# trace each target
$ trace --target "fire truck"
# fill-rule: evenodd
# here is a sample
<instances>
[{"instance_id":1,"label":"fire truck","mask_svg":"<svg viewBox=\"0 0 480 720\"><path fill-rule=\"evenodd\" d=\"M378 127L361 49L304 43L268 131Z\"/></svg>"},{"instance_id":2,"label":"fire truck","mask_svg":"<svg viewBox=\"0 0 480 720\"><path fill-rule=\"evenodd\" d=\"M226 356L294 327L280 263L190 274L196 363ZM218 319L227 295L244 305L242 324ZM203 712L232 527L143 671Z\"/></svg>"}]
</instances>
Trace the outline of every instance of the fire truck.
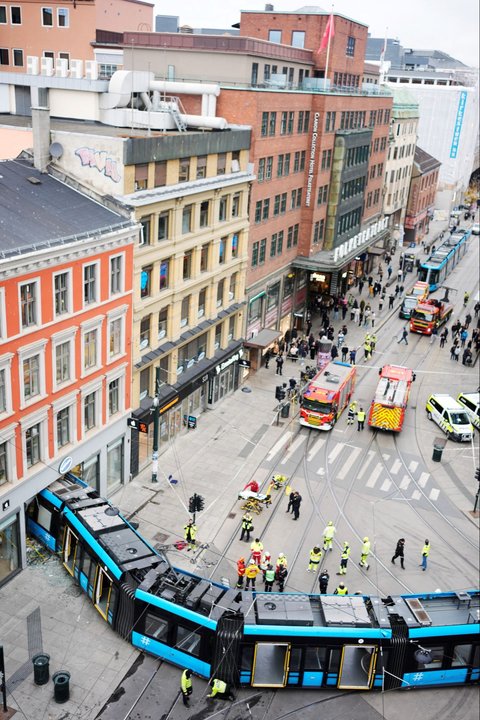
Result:
<instances>
[{"instance_id":1,"label":"fire truck","mask_svg":"<svg viewBox=\"0 0 480 720\"><path fill-rule=\"evenodd\" d=\"M453 307L441 301L434 299L429 299L420 302L412 312L410 320L410 331L424 334L431 335L434 327L438 328L449 320L453 312Z\"/></svg>"},{"instance_id":2,"label":"fire truck","mask_svg":"<svg viewBox=\"0 0 480 720\"><path fill-rule=\"evenodd\" d=\"M316 428L320 430L329 430L333 427L352 397L355 385L356 375L356 367L336 360L327 364L307 385L302 394L300 406L300 424L312 428Z\"/></svg>"},{"instance_id":3,"label":"fire truck","mask_svg":"<svg viewBox=\"0 0 480 720\"><path fill-rule=\"evenodd\" d=\"M383 430L401 431L403 424L412 382L415 380L415 375L411 369L405 367L392 365L386 365L379 371L380 377L376 391L369 410L368 421L369 426Z\"/></svg>"}]
</instances>

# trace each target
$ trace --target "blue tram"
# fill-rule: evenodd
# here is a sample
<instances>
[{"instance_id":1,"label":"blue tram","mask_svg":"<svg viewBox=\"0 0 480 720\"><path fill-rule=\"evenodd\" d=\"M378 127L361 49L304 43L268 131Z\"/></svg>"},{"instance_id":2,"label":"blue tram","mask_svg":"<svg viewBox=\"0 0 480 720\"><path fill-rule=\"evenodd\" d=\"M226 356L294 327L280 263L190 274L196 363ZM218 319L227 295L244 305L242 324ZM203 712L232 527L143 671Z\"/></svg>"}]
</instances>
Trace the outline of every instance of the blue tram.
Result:
<instances>
[{"instance_id":1,"label":"blue tram","mask_svg":"<svg viewBox=\"0 0 480 720\"><path fill-rule=\"evenodd\" d=\"M426 261L420 264L418 275L419 280L429 283L430 292L432 292L438 289L463 256L467 250L471 234L471 230L459 230L451 235L448 239L433 252Z\"/></svg>"},{"instance_id":2,"label":"blue tram","mask_svg":"<svg viewBox=\"0 0 480 720\"><path fill-rule=\"evenodd\" d=\"M210 679L213 675L238 686L267 687L337 688L343 690L393 689L479 683L480 674L480 590L386 597L259 593L232 589L171 566L165 555L156 551L111 504L77 478L65 475L39 494L28 506L28 531L59 555L66 569L80 585L104 620L118 633L137 648Z\"/></svg>"}]
</instances>

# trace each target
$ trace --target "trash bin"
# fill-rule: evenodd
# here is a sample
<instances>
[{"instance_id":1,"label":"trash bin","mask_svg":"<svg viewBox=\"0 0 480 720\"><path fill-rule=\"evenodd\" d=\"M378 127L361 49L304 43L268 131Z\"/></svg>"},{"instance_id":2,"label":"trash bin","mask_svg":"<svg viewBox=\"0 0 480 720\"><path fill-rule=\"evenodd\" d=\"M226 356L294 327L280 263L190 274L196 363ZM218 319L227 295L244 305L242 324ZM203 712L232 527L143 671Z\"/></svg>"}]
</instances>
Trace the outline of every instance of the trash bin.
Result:
<instances>
[{"instance_id":1,"label":"trash bin","mask_svg":"<svg viewBox=\"0 0 480 720\"><path fill-rule=\"evenodd\" d=\"M287 418L289 417L290 407L290 403L285 403L281 408L281 417L283 418Z\"/></svg>"},{"instance_id":2,"label":"trash bin","mask_svg":"<svg viewBox=\"0 0 480 720\"><path fill-rule=\"evenodd\" d=\"M446 440L442 438L435 438L434 441L432 460L438 462L440 462L442 458L442 454L446 444Z\"/></svg>"},{"instance_id":3,"label":"trash bin","mask_svg":"<svg viewBox=\"0 0 480 720\"><path fill-rule=\"evenodd\" d=\"M57 703L64 703L69 700L69 691L70 673L66 671L60 671L53 674L52 678L54 685L54 698Z\"/></svg>"},{"instance_id":4,"label":"trash bin","mask_svg":"<svg viewBox=\"0 0 480 720\"><path fill-rule=\"evenodd\" d=\"M47 683L49 679L49 666L50 656L44 653L40 653L33 656L32 658L34 674L34 683L37 685L43 685Z\"/></svg>"}]
</instances>

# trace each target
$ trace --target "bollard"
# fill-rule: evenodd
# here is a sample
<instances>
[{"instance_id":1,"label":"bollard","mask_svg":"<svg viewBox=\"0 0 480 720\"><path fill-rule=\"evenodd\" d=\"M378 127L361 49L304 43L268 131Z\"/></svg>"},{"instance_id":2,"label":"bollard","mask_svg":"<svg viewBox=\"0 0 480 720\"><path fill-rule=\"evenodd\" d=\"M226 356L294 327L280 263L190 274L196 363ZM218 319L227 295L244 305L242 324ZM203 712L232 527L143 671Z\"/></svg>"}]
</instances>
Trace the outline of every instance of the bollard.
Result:
<instances>
[{"instance_id":1,"label":"bollard","mask_svg":"<svg viewBox=\"0 0 480 720\"><path fill-rule=\"evenodd\" d=\"M66 671L60 671L54 674L52 678L54 685L54 698L57 703L64 703L68 701L70 696L69 691L70 673Z\"/></svg>"},{"instance_id":2,"label":"bollard","mask_svg":"<svg viewBox=\"0 0 480 720\"><path fill-rule=\"evenodd\" d=\"M43 685L47 683L49 679L49 666L50 656L44 653L40 653L33 656L32 658L34 674L34 683L37 685Z\"/></svg>"}]
</instances>

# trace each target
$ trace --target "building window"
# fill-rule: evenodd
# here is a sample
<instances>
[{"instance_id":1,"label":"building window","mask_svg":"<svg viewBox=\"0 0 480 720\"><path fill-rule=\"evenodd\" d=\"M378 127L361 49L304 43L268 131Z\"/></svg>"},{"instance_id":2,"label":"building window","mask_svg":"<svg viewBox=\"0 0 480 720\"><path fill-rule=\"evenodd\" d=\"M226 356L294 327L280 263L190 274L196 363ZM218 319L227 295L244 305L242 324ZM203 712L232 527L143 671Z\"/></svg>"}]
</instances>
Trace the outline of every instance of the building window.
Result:
<instances>
[{"instance_id":1,"label":"building window","mask_svg":"<svg viewBox=\"0 0 480 720\"><path fill-rule=\"evenodd\" d=\"M256 86L258 82L258 63L252 63L251 80L251 84L252 86Z\"/></svg>"},{"instance_id":2,"label":"building window","mask_svg":"<svg viewBox=\"0 0 480 720\"><path fill-rule=\"evenodd\" d=\"M262 182L264 180L265 174L265 158L260 158L259 161L258 165L257 180L258 182Z\"/></svg>"},{"instance_id":3,"label":"building window","mask_svg":"<svg viewBox=\"0 0 480 720\"><path fill-rule=\"evenodd\" d=\"M101 63L99 66L99 79L110 79L115 72L119 69L117 65L112 64L108 64Z\"/></svg>"},{"instance_id":4,"label":"building window","mask_svg":"<svg viewBox=\"0 0 480 720\"><path fill-rule=\"evenodd\" d=\"M5 5L0 5L0 24L7 24L7 10Z\"/></svg>"},{"instance_id":5,"label":"building window","mask_svg":"<svg viewBox=\"0 0 480 720\"><path fill-rule=\"evenodd\" d=\"M182 158L179 162L179 175L178 182L185 182L189 181L190 175L190 158Z\"/></svg>"},{"instance_id":6,"label":"building window","mask_svg":"<svg viewBox=\"0 0 480 720\"><path fill-rule=\"evenodd\" d=\"M255 223L260 223L262 218L262 206L263 204L261 200L256 202L255 207Z\"/></svg>"},{"instance_id":7,"label":"building window","mask_svg":"<svg viewBox=\"0 0 480 720\"><path fill-rule=\"evenodd\" d=\"M0 445L0 486L4 484L9 481L8 474L8 456L7 443L3 441Z\"/></svg>"},{"instance_id":8,"label":"building window","mask_svg":"<svg viewBox=\"0 0 480 720\"><path fill-rule=\"evenodd\" d=\"M192 272L192 268L193 250L188 250L190 251L185 252L183 258L182 274L183 280L187 280L191 278Z\"/></svg>"},{"instance_id":9,"label":"building window","mask_svg":"<svg viewBox=\"0 0 480 720\"><path fill-rule=\"evenodd\" d=\"M229 289L229 301L235 300L237 284L238 277L238 273L233 273L230 278Z\"/></svg>"},{"instance_id":10,"label":"building window","mask_svg":"<svg viewBox=\"0 0 480 720\"><path fill-rule=\"evenodd\" d=\"M208 271L209 251L209 244L205 244L201 246L200 263L200 272L204 272Z\"/></svg>"},{"instance_id":11,"label":"building window","mask_svg":"<svg viewBox=\"0 0 480 720\"><path fill-rule=\"evenodd\" d=\"M263 202L262 217L263 220L267 220L269 216L270 199L266 198Z\"/></svg>"},{"instance_id":12,"label":"building window","mask_svg":"<svg viewBox=\"0 0 480 720\"><path fill-rule=\"evenodd\" d=\"M351 36L350 35L347 39L346 51L346 55L350 57L353 57L355 53L355 38Z\"/></svg>"},{"instance_id":13,"label":"building window","mask_svg":"<svg viewBox=\"0 0 480 720\"><path fill-rule=\"evenodd\" d=\"M217 291L216 306L219 307L223 305L223 301L225 284L225 280L223 279L221 280L220 280L217 286Z\"/></svg>"},{"instance_id":14,"label":"building window","mask_svg":"<svg viewBox=\"0 0 480 720\"><path fill-rule=\"evenodd\" d=\"M37 301L38 291L38 286L37 282L31 282L20 285L20 296L21 312L22 328L32 327L38 324L38 305Z\"/></svg>"},{"instance_id":15,"label":"building window","mask_svg":"<svg viewBox=\"0 0 480 720\"><path fill-rule=\"evenodd\" d=\"M273 163L273 158L274 157L270 156L266 158L265 175L265 179L269 181L272 177Z\"/></svg>"},{"instance_id":16,"label":"building window","mask_svg":"<svg viewBox=\"0 0 480 720\"><path fill-rule=\"evenodd\" d=\"M280 128L280 134L283 135L287 134L288 117L288 113L287 111L283 111L281 115Z\"/></svg>"},{"instance_id":17,"label":"building window","mask_svg":"<svg viewBox=\"0 0 480 720\"><path fill-rule=\"evenodd\" d=\"M197 156L196 179L203 179L206 177L207 167L207 156Z\"/></svg>"},{"instance_id":18,"label":"building window","mask_svg":"<svg viewBox=\"0 0 480 720\"><path fill-rule=\"evenodd\" d=\"M6 412L8 407L7 400L6 376L6 372L4 368L0 370L0 413Z\"/></svg>"},{"instance_id":19,"label":"building window","mask_svg":"<svg viewBox=\"0 0 480 720\"><path fill-rule=\"evenodd\" d=\"M184 234L191 233L192 229L193 205L188 205L183 208L182 215L182 233Z\"/></svg>"},{"instance_id":20,"label":"building window","mask_svg":"<svg viewBox=\"0 0 480 720\"><path fill-rule=\"evenodd\" d=\"M14 25L21 25L22 23L21 12L21 7L17 6L11 6L10 10L11 12L11 24Z\"/></svg>"},{"instance_id":21,"label":"building window","mask_svg":"<svg viewBox=\"0 0 480 720\"><path fill-rule=\"evenodd\" d=\"M89 370L95 368L97 365L97 350L98 346L97 341L98 330L95 328L84 333L84 369Z\"/></svg>"},{"instance_id":22,"label":"building window","mask_svg":"<svg viewBox=\"0 0 480 720\"><path fill-rule=\"evenodd\" d=\"M159 214L158 221L158 233L157 237L159 242L168 239L169 231L169 221L170 215L169 211L164 211Z\"/></svg>"},{"instance_id":23,"label":"building window","mask_svg":"<svg viewBox=\"0 0 480 720\"><path fill-rule=\"evenodd\" d=\"M124 462L124 445L122 438L107 446L107 490L110 492L116 487L123 483L124 479L124 472L123 468Z\"/></svg>"},{"instance_id":24,"label":"building window","mask_svg":"<svg viewBox=\"0 0 480 720\"><path fill-rule=\"evenodd\" d=\"M224 264L225 263L226 255L226 238L222 238L219 243L219 254L218 261L220 265Z\"/></svg>"},{"instance_id":25,"label":"building window","mask_svg":"<svg viewBox=\"0 0 480 720\"><path fill-rule=\"evenodd\" d=\"M284 232L283 230L278 233L277 240L277 255L281 254L281 253L283 249L283 244Z\"/></svg>"},{"instance_id":26,"label":"building window","mask_svg":"<svg viewBox=\"0 0 480 720\"><path fill-rule=\"evenodd\" d=\"M122 264L123 256L116 256L111 258L110 259L110 291L111 295L118 294L122 292Z\"/></svg>"},{"instance_id":27,"label":"building window","mask_svg":"<svg viewBox=\"0 0 480 720\"><path fill-rule=\"evenodd\" d=\"M269 126L268 133L270 136L274 136L276 132L276 118L277 114L276 112L273 112L269 113Z\"/></svg>"},{"instance_id":28,"label":"building window","mask_svg":"<svg viewBox=\"0 0 480 720\"><path fill-rule=\"evenodd\" d=\"M321 169L324 170L330 168L331 164L332 154L332 150L330 149L322 151L321 165Z\"/></svg>"},{"instance_id":29,"label":"building window","mask_svg":"<svg viewBox=\"0 0 480 720\"><path fill-rule=\"evenodd\" d=\"M154 171L154 187L161 187L166 185L167 173L167 161L159 161L155 162Z\"/></svg>"},{"instance_id":30,"label":"building window","mask_svg":"<svg viewBox=\"0 0 480 720\"><path fill-rule=\"evenodd\" d=\"M41 425L39 423L26 430L25 435L26 463L28 469L41 461Z\"/></svg>"},{"instance_id":31,"label":"building window","mask_svg":"<svg viewBox=\"0 0 480 720\"><path fill-rule=\"evenodd\" d=\"M232 218L234 218L239 217L240 211L240 193L235 193L232 198L232 207L231 214Z\"/></svg>"},{"instance_id":32,"label":"building window","mask_svg":"<svg viewBox=\"0 0 480 720\"><path fill-rule=\"evenodd\" d=\"M150 336L151 318L151 314L145 316L141 319L140 326L140 349L144 349L150 345Z\"/></svg>"},{"instance_id":33,"label":"building window","mask_svg":"<svg viewBox=\"0 0 480 720\"><path fill-rule=\"evenodd\" d=\"M181 328L189 324L189 318L190 304L191 296L187 296L182 300L181 307L181 317L180 322Z\"/></svg>"},{"instance_id":34,"label":"building window","mask_svg":"<svg viewBox=\"0 0 480 720\"><path fill-rule=\"evenodd\" d=\"M294 47L300 48L304 48L305 46L305 32L303 31L292 31L292 36L291 45Z\"/></svg>"},{"instance_id":35,"label":"building window","mask_svg":"<svg viewBox=\"0 0 480 720\"><path fill-rule=\"evenodd\" d=\"M69 27L69 10L65 8L58 8L57 11L57 23L58 27L62 27L67 28Z\"/></svg>"},{"instance_id":36,"label":"building window","mask_svg":"<svg viewBox=\"0 0 480 720\"><path fill-rule=\"evenodd\" d=\"M325 131L328 132L334 132L335 130L336 118L336 112L334 111L332 112L327 112L326 114Z\"/></svg>"},{"instance_id":37,"label":"building window","mask_svg":"<svg viewBox=\"0 0 480 720\"><path fill-rule=\"evenodd\" d=\"M206 307L206 289L204 288L199 292L198 301L197 317L200 318L204 316Z\"/></svg>"},{"instance_id":38,"label":"building window","mask_svg":"<svg viewBox=\"0 0 480 720\"><path fill-rule=\"evenodd\" d=\"M22 67L24 64L23 54L23 50L21 49L13 49L13 65L17 67Z\"/></svg>"},{"instance_id":39,"label":"building window","mask_svg":"<svg viewBox=\"0 0 480 720\"><path fill-rule=\"evenodd\" d=\"M69 307L69 272L63 272L54 276L54 285L55 307L55 315L58 316L68 313L70 308Z\"/></svg>"},{"instance_id":40,"label":"building window","mask_svg":"<svg viewBox=\"0 0 480 720\"><path fill-rule=\"evenodd\" d=\"M69 381L71 378L71 341L69 340L58 344L55 348L55 364L56 372L55 376L57 385Z\"/></svg>"},{"instance_id":41,"label":"building window","mask_svg":"<svg viewBox=\"0 0 480 720\"><path fill-rule=\"evenodd\" d=\"M277 250L277 233L274 233L271 238L270 249L270 257L275 257Z\"/></svg>"},{"instance_id":42,"label":"building window","mask_svg":"<svg viewBox=\"0 0 480 720\"><path fill-rule=\"evenodd\" d=\"M147 189L148 181L148 164L136 164L135 167L134 190L137 191Z\"/></svg>"},{"instance_id":43,"label":"building window","mask_svg":"<svg viewBox=\"0 0 480 720\"><path fill-rule=\"evenodd\" d=\"M268 36L269 41L275 43L279 44L282 42L281 37L282 39L282 34L281 30L269 30L269 38Z\"/></svg>"},{"instance_id":44,"label":"building window","mask_svg":"<svg viewBox=\"0 0 480 720\"><path fill-rule=\"evenodd\" d=\"M149 265L142 268L140 278L140 292L141 298L148 298L151 294L151 287L152 265Z\"/></svg>"},{"instance_id":45,"label":"building window","mask_svg":"<svg viewBox=\"0 0 480 720\"><path fill-rule=\"evenodd\" d=\"M123 318L119 317L110 321L109 328L109 347L110 359L123 353Z\"/></svg>"},{"instance_id":46,"label":"building window","mask_svg":"<svg viewBox=\"0 0 480 720\"><path fill-rule=\"evenodd\" d=\"M218 213L219 222L222 222L226 221L227 217L227 196L223 196L220 198L219 205L219 215Z\"/></svg>"},{"instance_id":47,"label":"building window","mask_svg":"<svg viewBox=\"0 0 480 720\"><path fill-rule=\"evenodd\" d=\"M226 153L220 153L217 157L217 175L222 175L226 173Z\"/></svg>"},{"instance_id":48,"label":"building window","mask_svg":"<svg viewBox=\"0 0 480 720\"><path fill-rule=\"evenodd\" d=\"M259 251L259 243L258 241L253 243L252 248L252 259L251 263L252 267L256 267L258 265Z\"/></svg>"},{"instance_id":49,"label":"building window","mask_svg":"<svg viewBox=\"0 0 480 720\"><path fill-rule=\"evenodd\" d=\"M267 112L263 112L262 115L261 132L261 136L264 137L268 135L269 119L269 113Z\"/></svg>"},{"instance_id":50,"label":"building window","mask_svg":"<svg viewBox=\"0 0 480 720\"><path fill-rule=\"evenodd\" d=\"M151 245L151 217L149 216L140 219L141 228L140 235L140 245Z\"/></svg>"},{"instance_id":51,"label":"building window","mask_svg":"<svg viewBox=\"0 0 480 720\"><path fill-rule=\"evenodd\" d=\"M71 408L67 407L60 410L57 414L56 418L57 440L57 447L61 448L67 445L71 442L70 427L70 409Z\"/></svg>"},{"instance_id":52,"label":"building window","mask_svg":"<svg viewBox=\"0 0 480 720\"><path fill-rule=\"evenodd\" d=\"M266 238L265 238L260 241L259 258L259 264L263 264L265 262L266 256L266 245L267 241Z\"/></svg>"},{"instance_id":53,"label":"building window","mask_svg":"<svg viewBox=\"0 0 480 720\"><path fill-rule=\"evenodd\" d=\"M265 64L264 67L264 78L263 78L265 83L268 83L270 79L271 75L271 68L270 64Z\"/></svg>"},{"instance_id":54,"label":"building window","mask_svg":"<svg viewBox=\"0 0 480 720\"><path fill-rule=\"evenodd\" d=\"M87 305L97 302L97 264L91 264L84 266L84 304Z\"/></svg>"},{"instance_id":55,"label":"building window","mask_svg":"<svg viewBox=\"0 0 480 720\"><path fill-rule=\"evenodd\" d=\"M34 355L23 360L23 374L24 396L25 401L31 400L35 396L40 394L40 355Z\"/></svg>"},{"instance_id":56,"label":"building window","mask_svg":"<svg viewBox=\"0 0 480 720\"><path fill-rule=\"evenodd\" d=\"M120 380L121 379L117 378L109 382L108 387L108 391L109 413L110 416L114 415L120 411Z\"/></svg>"},{"instance_id":57,"label":"building window","mask_svg":"<svg viewBox=\"0 0 480 720\"><path fill-rule=\"evenodd\" d=\"M88 431L92 429L96 426L96 405L97 403L96 392L93 392L85 396L84 401L84 429Z\"/></svg>"},{"instance_id":58,"label":"building window","mask_svg":"<svg viewBox=\"0 0 480 720\"><path fill-rule=\"evenodd\" d=\"M5 48L0 48L0 66L4 66L2 65L8 66L9 64L9 50Z\"/></svg>"},{"instance_id":59,"label":"building window","mask_svg":"<svg viewBox=\"0 0 480 720\"><path fill-rule=\"evenodd\" d=\"M41 10L42 22L42 26L47 27L52 27L53 25L53 11L51 7L42 7Z\"/></svg>"}]
</instances>

